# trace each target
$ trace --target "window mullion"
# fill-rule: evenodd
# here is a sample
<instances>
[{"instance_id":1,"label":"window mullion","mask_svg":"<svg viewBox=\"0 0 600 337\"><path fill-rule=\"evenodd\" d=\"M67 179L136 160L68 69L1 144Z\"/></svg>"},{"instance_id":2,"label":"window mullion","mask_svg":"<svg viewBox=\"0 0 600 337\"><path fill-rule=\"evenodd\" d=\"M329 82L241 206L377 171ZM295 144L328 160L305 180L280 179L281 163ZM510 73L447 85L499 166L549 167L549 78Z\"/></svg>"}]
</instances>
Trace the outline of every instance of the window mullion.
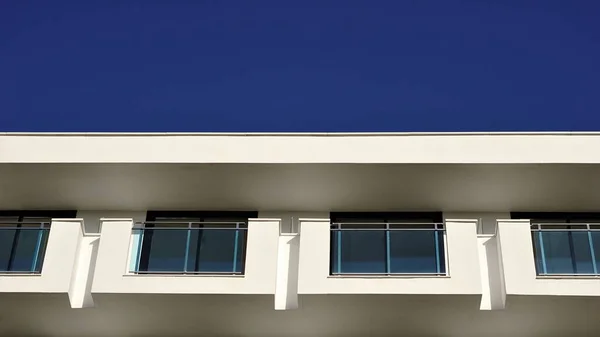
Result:
<instances>
[{"instance_id":1,"label":"window mullion","mask_svg":"<svg viewBox=\"0 0 600 337\"><path fill-rule=\"evenodd\" d=\"M436 273L439 274L441 273L440 257L439 244L439 234L438 225L436 224L434 225L435 251L436 269Z\"/></svg>"},{"instance_id":2,"label":"window mullion","mask_svg":"<svg viewBox=\"0 0 600 337\"><path fill-rule=\"evenodd\" d=\"M188 224L186 240L186 245L184 259L184 273L187 273L188 267L189 252L190 246L191 235L192 227L192 222L189 222Z\"/></svg>"},{"instance_id":3,"label":"window mullion","mask_svg":"<svg viewBox=\"0 0 600 337\"><path fill-rule=\"evenodd\" d=\"M390 240L391 242L390 233L390 227L389 222L386 222L385 232L386 236L385 248L386 250L386 273L389 274L391 273L391 263L390 261L391 257L391 253Z\"/></svg>"},{"instance_id":4,"label":"window mullion","mask_svg":"<svg viewBox=\"0 0 600 337\"><path fill-rule=\"evenodd\" d=\"M38 257L42 240L43 230L44 232L44 226L43 222L40 223L40 227L38 230L38 234L35 248L34 253L31 269L31 272L35 272L36 270L37 265L38 261Z\"/></svg>"},{"instance_id":5,"label":"window mullion","mask_svg":"<svg viewBox=\"0 0 600 337\"><path fill-rule=\"evenodd\" d=\"M591 258L592 263L593 271L594 274L598 274L596 259L595 254L595 250L593 241L592 232L589 224L586 225L589 245Z\"/></svg>"},{"instance_id":6,"label":"window mullion","mask_svg":"<svg viewBox=\"0 0 600 337\"><path fill-rule=\"evenodd\" d=\"M573 273L577 275L577 266L573 239L572 234L573 234L571 226L567 226L568 230L568 240L569 248L571 259L571 264L573 269Z\"/></svg>"},{"instance_id":7,"label":"window mullion","mask_svg":"<svg viewBox=\"0 0 600 337\"><path fill-rule=\"evenodd\" d=\"M545 254L545 250L543 238L543 232L544 231L540 230L538 232L538 239L540 247L540 250L542 262L542 271L545 276L547 273L547 268Z\"/></svg>"},{"instance_id":8,"label":"window mullion","mask_svg":"<svg viewBox=\"0 0 600 337\"><path fill-rule=\"evenodd\" d=\"M343 231L341 230L342 228L342 224L338 225L337 238L337 273L339 274L341 273L342 255L342 235Z\"/></svg>"},{"instance_id":9,"label":"window mullion","mask_svg":"<svg viewBox=\"0 0 600 337\"><path fill-rule=\"evenodd\" d=\"M235 231L234 246L234 251L232 265L232 272L234 273L236 272L237 264L238 245L239 239L239 223L236 223Z\"/></svg>"}]
</instances>

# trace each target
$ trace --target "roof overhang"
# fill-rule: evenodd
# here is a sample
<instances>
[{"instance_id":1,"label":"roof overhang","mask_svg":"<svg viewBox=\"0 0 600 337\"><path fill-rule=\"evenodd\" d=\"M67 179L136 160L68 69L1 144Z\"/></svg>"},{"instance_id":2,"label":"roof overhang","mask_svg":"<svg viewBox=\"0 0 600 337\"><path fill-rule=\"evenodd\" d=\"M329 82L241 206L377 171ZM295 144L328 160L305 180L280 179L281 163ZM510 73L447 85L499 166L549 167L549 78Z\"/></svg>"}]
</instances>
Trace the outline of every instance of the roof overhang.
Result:
<instances>
[{"instance_id":1,"label":"roof overhang","mask_svg":"<svg viewBox=\"0 0 600 337\"><path fill-rule=\"evenodd\" d=\"M241 163L274 164L279 163L388 164L600 164L600 133L321 133L294 134L270 133L243 134L239 133L206 134L170 133L0 133L0 163Z\"/></svg>"}]
</instances>

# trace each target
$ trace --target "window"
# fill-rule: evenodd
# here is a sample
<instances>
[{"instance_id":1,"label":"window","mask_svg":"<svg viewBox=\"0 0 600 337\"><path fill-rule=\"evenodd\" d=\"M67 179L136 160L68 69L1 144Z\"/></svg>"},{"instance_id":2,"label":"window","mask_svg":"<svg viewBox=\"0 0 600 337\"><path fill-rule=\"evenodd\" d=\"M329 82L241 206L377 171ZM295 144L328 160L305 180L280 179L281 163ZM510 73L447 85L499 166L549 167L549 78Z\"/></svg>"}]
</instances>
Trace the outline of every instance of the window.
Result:
<instances>
[{"instance_id":1,"label":"window","mask_svg":"<svg viewBox=\"0 0 600 337\"><path fill-rule=\"evenodd\" d=\"M390 214L376 213L368 214L360 213L356 215L341 213L343 214L332 214L331 235L331 261L330 266L332 275L362 275L366 274L381 275L400 275L404 274L417 275L425 274L432 275L446 275L445 244L445 231L441 219L441 214L433 213L394 213Z\"/></svg>"},{"instance_id":2,"label":"window","mask_svg":"<svg viewBox=\"0 0 600 337\"><path fill-rule=\"evenodd\" d=\"M0 213L0 273L41 273L46 248L49 235L50 225L52 218L70 218L75 217L75 211L2 211Z\"/></svg>"},{"instance_id":3,"label":"window","mask_svg":"<svg viewBox=\"0 0 600 337\"><path fill-rule=\"evenodd\" d=\"M598 275L598 268L597 263L600 259L600 250L596 247L600 247L600 223L549 223L536 221L532 226L532 236L536 268L538 275Z\"/></svg>"},{"instance_id":4,"label":"window","mask_svg":"<svg viewBox=\"0 0 600 337\"><path fill-rule=\"evenodd\" d=\"M597 262L600 258L600 218L598 213L535 213L529 214L516 213L513 217L531 218L531 229L537 275L578 275L582 276L589 275L598 275L598 269Z\"/></svg>"},{"instance_id":5,"label":"window","mask_svg":"<svg viewBox=\"0 0 600 337\"><path fill-rule=\"evenodd\" d=\"M149 212L147 217L148 221L134 228L132 272L142 274L146 273L221 274L244 274L244 269L248 222L248 217L256 217L256 213L236 212L215 213L211 212Z\"/></svg>"}]
</instances>

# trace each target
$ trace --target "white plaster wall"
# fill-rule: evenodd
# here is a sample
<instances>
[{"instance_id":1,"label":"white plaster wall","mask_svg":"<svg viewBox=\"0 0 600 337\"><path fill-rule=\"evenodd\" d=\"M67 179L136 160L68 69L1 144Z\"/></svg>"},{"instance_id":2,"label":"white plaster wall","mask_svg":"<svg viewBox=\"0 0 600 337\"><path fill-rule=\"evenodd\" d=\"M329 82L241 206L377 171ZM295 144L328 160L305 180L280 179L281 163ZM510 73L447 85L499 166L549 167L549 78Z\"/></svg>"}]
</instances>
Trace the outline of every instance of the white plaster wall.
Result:
<instances>
[{"instance_id":1,"label":"white plaster wall","mask_svg":"<svg viewBox=\"0 0 600 337\"><path fill-rule=\"evenodd\" d=\"M569 277L565 278L544 278L537 277L535 266L533 247L529 220L498 220L498 234L507 295L549 295L572 296L600 296L600 280L596 278L590 279Z\"/></svg>"},{"instance_id":2,"label":"white plaster wall","mask_svg":"<svg viewBox=\"0 0 600 337\"><path fill-rule=\"evenodd\" d=\"M171 293L194 294L274 294L275 288L279 230L279 219L250 219L248 229L245 271L244 276L165 275L134 275L128 273L131 233L133 223L132 219L103 219L98 255L92 293Z\"/></svg>"},{"instance_id":3,"label":"white plaster wall","mask_svg":"<svg viewBox=\"0 0 600 337\"><path fill-rule=\"evenodd\" d=\"M83 236L83 225L81 219L53 219L50 231L41 274L37 275L2 275L0 278L0 292L49 293L66 293L69 291L73 272L80 240Z\"/></svg>"},{"instance_id":4,"label":"white plaster wall","mask_svg":"<svg viewBox=\"0 0 600 337\"><path fill-rule=\"evenodd\" d=\"M475 221L451 220L446 220L446 235L449 277L342 277L329 275L330 251L330 226L329 219L301 219L300 237L299 280L299 294L482 294L480 275L477 236L477 225Z\"/></svg>"}]
</instances>

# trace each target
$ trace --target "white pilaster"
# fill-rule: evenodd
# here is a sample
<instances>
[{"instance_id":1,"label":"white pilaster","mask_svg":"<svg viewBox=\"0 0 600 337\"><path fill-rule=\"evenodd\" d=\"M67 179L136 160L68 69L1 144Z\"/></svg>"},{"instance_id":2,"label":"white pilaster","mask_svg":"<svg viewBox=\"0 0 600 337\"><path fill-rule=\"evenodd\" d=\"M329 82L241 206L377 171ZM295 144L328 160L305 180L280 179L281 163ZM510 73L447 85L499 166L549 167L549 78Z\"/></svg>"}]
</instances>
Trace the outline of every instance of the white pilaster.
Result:
<instances>
[{"instance_id":1,"label":"white pilaster","mask_svg":"<svg viewBox=\"0 0 600 337\"><path fill-rule=\"evenodd\" d=\"M298 280L300 237L298 234L286 234L282 233L279 238L278 247L277 270L275 293L275 310L289 310L298 308Z\"/></svg>"},{"instance_id":2,"label":"white pilaster","mask_svg":"<svg viewBox=\"0 0 600 337\"><path fill-rule=\"evenodd\" d=\"M75 260L71 276L71 280L68 293L70 302L72 308L84 308L93 307L94 303L91 292L98 248L99 240L99 234L96 233L90 234L84 232L85 227L82 220L74 220L78 221L82 230L79 237L76 251Z\"/></svg>"}]
</instances>

